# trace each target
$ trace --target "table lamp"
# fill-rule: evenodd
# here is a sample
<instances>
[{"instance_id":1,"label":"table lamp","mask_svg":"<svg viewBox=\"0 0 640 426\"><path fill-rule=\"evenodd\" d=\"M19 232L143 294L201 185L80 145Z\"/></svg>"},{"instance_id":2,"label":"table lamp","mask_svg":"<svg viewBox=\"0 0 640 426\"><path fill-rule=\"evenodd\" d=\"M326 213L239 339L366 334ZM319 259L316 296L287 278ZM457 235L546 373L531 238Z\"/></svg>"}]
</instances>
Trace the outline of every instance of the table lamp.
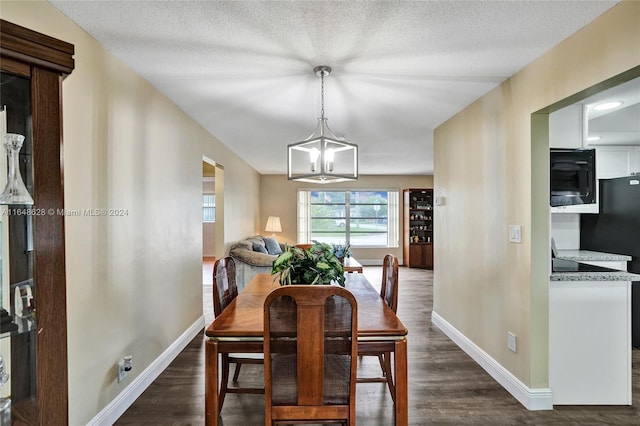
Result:
<instances>
[{"instance_id":1,"label":"table lamp","mask_svg":"<svg viewBox=\"0 0 640 426\"><path fill-rule=\"evenodd\" d=\"M281 219L277 216L269 216L267 222L265 229L266 232L272 232L272 237L275 238L275 232L282 232L280 220Z\"/></svg>"}]
</instances>

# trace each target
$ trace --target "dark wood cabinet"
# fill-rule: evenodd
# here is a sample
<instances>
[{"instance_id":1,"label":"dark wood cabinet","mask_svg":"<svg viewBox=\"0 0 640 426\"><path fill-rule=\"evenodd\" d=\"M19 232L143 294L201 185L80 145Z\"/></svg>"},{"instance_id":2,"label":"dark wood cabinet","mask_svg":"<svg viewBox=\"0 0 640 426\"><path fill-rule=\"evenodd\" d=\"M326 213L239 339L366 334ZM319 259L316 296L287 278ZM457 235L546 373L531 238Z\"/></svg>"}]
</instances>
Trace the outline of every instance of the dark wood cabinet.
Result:
<instances>
[{"instance_id":1,"label":"dark wood cabinet","mask_svg":"<svg viewBox=\"0 0 640 426\"><path fill-rule=\"evenodd\" d=\"M25 184L34 201L33 205L1 205L3 233L6 243L2 243L2 307L10 314L11 322L19 326L16 330L5 329L1 336L0 354L10 368L9 375L11 406L11 425L68 425L68 388L66 299L62 155L62 114L61 99L62 79L74 69L73 45L0 19L0 34L1 102L6 133L16 133L26 136L20 154L20 171ZM24 307L19 299L26 299L29 305ZM9 353L2 353L5 347L10 347Z\"/></svg>"},{"instance_id":2,"label":"dark wood cabinet","mask_svg":"<svg viewBox=\"0 0 640 426\"><path fill-rule=\"evenodd\" d=\"M406 189L403 191L404 211L403 254L405 266L430 269L433 269L433 189Z\"/></svg>"},{"instance_id":3,"label":"dark wood cabinet","mask_svg":"<svg viewBox=\"0 0 640 426\"><path fill-rule=\"evenodd\" d=\"M410 267L430 269L433 269L433 244L431 243L424 244L420 243L414 243L409 245L409 258L406 265Z\"/></svg>"}]
</instances>

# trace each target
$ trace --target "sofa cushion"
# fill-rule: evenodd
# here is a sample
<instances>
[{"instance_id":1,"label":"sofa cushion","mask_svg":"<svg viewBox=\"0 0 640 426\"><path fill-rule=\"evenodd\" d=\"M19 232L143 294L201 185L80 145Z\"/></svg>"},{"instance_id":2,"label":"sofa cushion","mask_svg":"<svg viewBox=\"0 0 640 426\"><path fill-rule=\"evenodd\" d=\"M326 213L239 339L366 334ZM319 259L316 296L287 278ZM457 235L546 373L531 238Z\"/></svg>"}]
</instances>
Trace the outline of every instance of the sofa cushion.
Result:
<instances>
[{"instance_id":1,"label":"sofa cushion","mask_svg":"<svg viewBox=\"0 0 640 426\"><path fill-rule=\"evenodd\" d=\"M278 255L282 253L282 249L281 249L280 245L276 239L272 237L263 237L263 238L268 254L274 255Z\"/></svg>"},{"instance_id":2,"label":"sofa cushion","mask_svg":"<svg viewBox=\"0 0 640 426\"><path fill-rule=\"evenodd\" d=\"M265 245L260 244L255 242L252 243L252 248L254 252L256 252L268 254L268 251Z\"/></svg>"},{"instance_id":3,"label":"sofa cushion","mask_svg":"<svg viewBox=\"0 0 640 426\"><path fill-rule=\"evenodd\" d=\"M252 242L246 239L237 242L232 245L231 250L242 250L253 251L252 244Z\"/></svg>"},{"instance_id":4,"label":"sofa cushion","mask_svg":"<svg viewBox=\"0 0 640 426\"><path fill-rule=\"evenodd\" d=\"M246 239L246 241L247 241L252 244L255 243L260 245L265 246L264 240L263 240L262 236L258 235L256 235Z\"/></svg>"}]
</instances>

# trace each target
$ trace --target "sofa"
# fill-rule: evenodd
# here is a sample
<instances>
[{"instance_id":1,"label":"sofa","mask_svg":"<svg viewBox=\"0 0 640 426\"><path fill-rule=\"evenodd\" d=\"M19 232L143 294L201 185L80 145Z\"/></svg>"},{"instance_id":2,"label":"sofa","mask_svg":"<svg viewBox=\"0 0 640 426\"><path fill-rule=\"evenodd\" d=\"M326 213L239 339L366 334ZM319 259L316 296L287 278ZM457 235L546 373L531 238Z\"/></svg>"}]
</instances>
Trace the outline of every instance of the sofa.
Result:
<instances>
[{"instance_id":1,"label":"sofa","mask_svg":"<svg viewBox=\"0 0 640 426\"><path fill-rule=\"evenodd\" d=\"M234 260L236 267L236 279L238 291L241 291L254 276L259 273L271 273L273 262L284 249L284 244L279 244L275 238L265 237L256 235L232 244L229 254Z\"/></svg>"}]
</instances>

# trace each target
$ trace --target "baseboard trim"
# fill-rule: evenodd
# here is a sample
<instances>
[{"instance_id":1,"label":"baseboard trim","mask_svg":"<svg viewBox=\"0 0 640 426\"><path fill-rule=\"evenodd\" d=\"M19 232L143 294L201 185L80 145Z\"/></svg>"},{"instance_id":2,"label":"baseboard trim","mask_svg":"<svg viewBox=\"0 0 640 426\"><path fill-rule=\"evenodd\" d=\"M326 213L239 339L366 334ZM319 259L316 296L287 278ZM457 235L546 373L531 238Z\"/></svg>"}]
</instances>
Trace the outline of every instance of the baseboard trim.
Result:
<instances>
[{"instance_id":1,"label":"baseboard trim","mask_svg":"<svg viewBox=\"0 0 640 426\"><path fill-rule=\"evenodd\" d=\"M204 324L204 316L201 316L156 359L101 411L86 425L91 426L98 426L113 425L118 419L169 365L199 333L203 330Z\"/></svg>"},{"instance_id":2,"label":"baseboard trim","mask_svg":"<svg viewBox=\"0 0 640 426\"><path fill-rule=\"evenodd\" d=\"M436 326L465 352L527 409L532 411L541 410L553 410L553 401L551 389L547 388L529 388L520 380L448 322L435 311L432 314L432 323Z\"/></svg>"}]
</instances>

